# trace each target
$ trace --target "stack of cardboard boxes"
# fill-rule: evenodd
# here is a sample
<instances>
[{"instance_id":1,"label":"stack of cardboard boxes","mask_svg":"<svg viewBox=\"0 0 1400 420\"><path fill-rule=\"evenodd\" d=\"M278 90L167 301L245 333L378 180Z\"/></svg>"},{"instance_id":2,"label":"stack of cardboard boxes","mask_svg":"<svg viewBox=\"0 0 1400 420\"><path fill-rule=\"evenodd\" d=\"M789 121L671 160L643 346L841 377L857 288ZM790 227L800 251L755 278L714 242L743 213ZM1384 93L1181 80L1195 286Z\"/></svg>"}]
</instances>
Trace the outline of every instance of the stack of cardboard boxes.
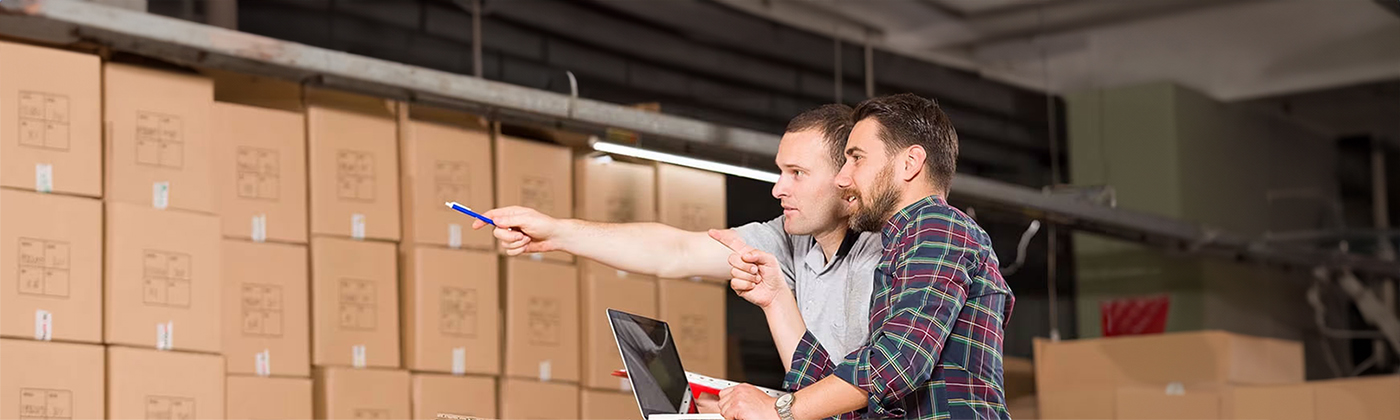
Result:
<instances>
[{"instance_id":1,"label":"stack of cardboard boxes","mask_svg":"<svg viewBox=\"0 0 1400 420\"><path fill-rule=\"evenodd\" d=\"M282 97L299 98L298 86L292 83L242 79L234 77L215 77L215 102L213 106L214 176L217 186L217 202L222 221L223 299L223 352L226 363L227 418L258 420L309 418L313 414L310 352L309 287L305 118L299 102L276 104L240 95L251 86L258 86Z\"/></svg>"},{"instance_id":2,"label":"stack of cardboard boxes","mask_svg":"<svg viewBox=\"0 0 1400 420\"><path fill-rule=\"evenodd\" d=\"M1212 331L1057 342L1043 341L1035 342L1037 387L1040 419L1245 419L1296 420L1385 419L1400 418L1400 406L1393 397L1400 391L1400 376L1304 382L1304 364L1302 343Z\"/></svg>"},{"instance_id":3,"label":"stack of cardboard boxes","mask_svg":"<svg viewBox=\"0 0 1400 420\"><path fill-rule=\"evenodd\" d=\"M96 55L0 42L0 128L0 166L0 254L12 259L12 269L0 270L0 379L0 418L431 418L442 412L493 418L639 418L624 382L609 373L622 367L604 312L607 307L670 320L688 370L724 376L724 292L723 283L702 279L656 280L556 252L508 258L497 254L490 229L471 230L472 219L443 207L445 200L485 208L524 204L556 217L619 222L659 221L690 230L724 227L724 176L687 169L573 156L570 148L498 134L482 120L461 114L224 72L197 73L158 64L103 63Z\"/></svg>"},{"instance_id":4,"label":"stack of cardboard boxes","mask_svg":"<svg viewBox=\"0 0 1400 420\"><path fill-rule=\"evenodd\" d=\"M458 201L489 210L495 201L489 132L485 123L471 116L426 108L400 106L399 132L402 167L401 180L404 241L400 248L404 357L405 367L412 372L411 401L413 419L432 420L440 412L496 419L496 378L500 373L500 334L498 264L490 229L471 230L471 218L447 208L444 203Z\"/></svg>"}]
</instances>

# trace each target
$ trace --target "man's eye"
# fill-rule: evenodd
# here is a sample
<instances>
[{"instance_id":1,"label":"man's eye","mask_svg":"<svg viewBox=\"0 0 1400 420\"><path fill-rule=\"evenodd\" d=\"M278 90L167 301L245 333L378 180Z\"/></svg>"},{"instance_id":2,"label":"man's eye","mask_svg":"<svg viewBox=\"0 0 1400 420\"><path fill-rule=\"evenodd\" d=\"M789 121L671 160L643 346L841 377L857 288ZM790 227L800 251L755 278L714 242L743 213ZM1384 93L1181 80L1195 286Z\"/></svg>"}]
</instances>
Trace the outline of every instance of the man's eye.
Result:
<instances>
[{"instance_id":1,"label":"man's eye","mask_svg":"<svg viewBox=\"0 0 1400 420\"><path fill-rule=\"evenodd\" d=\"M795 170L794 173L795 176L799 176L803 175L803 172L799 170Z\"/></svg>"}]
</instances>

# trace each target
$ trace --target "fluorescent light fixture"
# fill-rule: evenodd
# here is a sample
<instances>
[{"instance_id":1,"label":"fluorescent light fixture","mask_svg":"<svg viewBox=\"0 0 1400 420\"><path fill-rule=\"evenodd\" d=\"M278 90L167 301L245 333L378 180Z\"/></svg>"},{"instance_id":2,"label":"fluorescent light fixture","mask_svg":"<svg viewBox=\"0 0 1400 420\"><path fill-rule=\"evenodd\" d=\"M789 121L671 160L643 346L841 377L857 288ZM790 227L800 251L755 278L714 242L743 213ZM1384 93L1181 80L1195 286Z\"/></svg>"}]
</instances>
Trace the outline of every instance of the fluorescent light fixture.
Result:
<instances>
[{"instance_id":1,"label":"fluorescent light fixture","mask_svg":"<svg viewBox=\"0 0 1400 420\"><path fill-rule=\"evenodd\" d=\"M594 150L601 152L628 156L667 163L758 180L775 184L779 179L780 175L776 173L766 172L744 167L715 162L637 148L608 142L597 141L592 144Z\"/></svg>"}]
</instances>

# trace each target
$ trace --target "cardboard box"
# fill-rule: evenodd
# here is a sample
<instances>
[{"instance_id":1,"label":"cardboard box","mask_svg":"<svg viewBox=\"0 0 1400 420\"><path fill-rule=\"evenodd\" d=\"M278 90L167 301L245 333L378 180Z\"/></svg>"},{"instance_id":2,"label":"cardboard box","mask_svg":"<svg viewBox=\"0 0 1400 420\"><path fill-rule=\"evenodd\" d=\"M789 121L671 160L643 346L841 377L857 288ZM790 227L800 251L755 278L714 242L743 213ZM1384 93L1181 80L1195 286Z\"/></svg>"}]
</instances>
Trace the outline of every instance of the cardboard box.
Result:
<instances>
[{"instance_id":1,"label":"cardboard box","mask_svg":"<svg viewBox=\"0 0 1400 420\"><path fill-rule=\"evenodd\" d=\"M413 373L412 378L412 418L419 420L435 420L438 414L454 414L489 419L497 418L497 381L491 377L469 376L456 376L441 374Z\"/></svg>"},{"instance_id":2,"label":"cardboard box","mask_svg":"<svg viewBox=\"0 0 1400 420\"><path fill-rule=\"evenodd\" d=\"M1400 418L1400 379L1400 375L1340 379L1315 382L1315 394L1316 420L1375 420Z\"/></svg>"},{"instance_id":3,"label":"cardboard box","mask_svg":"<svg viewBox=\"0 0 1400 420\"><path fill-rule=\"evenodd\" d=\"M227 418L243 420L290 420L311 419L313 415L312 379L308 378L259 377L251 376L228 376L226 381L227 393Z\"/></svg>"},{"instance_id":4,"label":"cardboard box","mask_svg":"<svg viewBox=\"0 0 1400 420\"><path fill-rule=\"evenodd\" d=\"M259 374L310 377L309 269L307 247L300 245L258 243L225 239L222 244L224 274L223 309L223 353L227 360L227 371L231 374Z\"/></svg>"},{"instance_id":5,"label":"cardboard box","mask_svg":"<svg viewBox=\"0 0 1400 420\"><path fill-rule=\"evenodd\" d=\"M214 212L212 149L210 134L210 112L213 101L213 85L209 79L192 74L171 72L125 64L107 63L104 68L106 135L106 198L111 201L208 213Z\"/></svg>"},{"instance_id":6,"label":"cardboard box","mask_svg":"<svg viewBox=\"0 0 1400 420\"><path fill-rule=\"evenodd\" d=\"M222 350L222 273L219 220L216 216L171 210L157 210L144 205L109 202L107 206L106 232L105 343L218 353Z\"/></svg>"},{"instance_id":7,"label":"cardboard box","mask_svg":"<svg viewBox=\"0 0 1400 420\"><path fill-rule=\"evenodd\" d=\"M1225 392L1220 387L1208 385L1203 386L1174 384L1155 387L1137 386L1118 389L1114 406L1115 418L1121 420L1210 420L1223 419L1226 412Z\"/></svg>"},{"instance_id":8,"label":"cardboard box","mask_svg":"<svg viewBox=\"0 0 1400 420\"><path fill-rule=\"evenodd\" d=\"M507 257L504 262L504 307L505 319L504 375L510 377L573 382L580 379L579 294L578 272L575 267L558 263Z\"/></svg>"},{"instance_id":9,"label":"cardboard box","mask_svg":"<svg viewBox=\"0 0 1400 420\"><path fill-rule=\"evenodd\" d=\"M398 368L400 363L399 323L397 278L398 272L394 244L312 236L311 242L312 264L312 363L317 366L344 366Z\"/></svg>"},{"instance_id":10,"label":"cardboard box","mask_svg":"<svg viewBox=\"0 0 1400 420\"><path fill-rule=\"evenodd\" d=\"M612 371L624 368L606 311L611 308L651 318L658 318L657 281L654 277L628 273L591 260L581 260L580 268L582 297L582 349L583 371L582 386L586 388L629 391L628 380L611 376Z\"/></svg>"},{"instance_id":11,"label":"cardboard box","mask_svg":"<svg viewBox=\"0 0 1400 420\"><path fill-rule=\"evenodd\" d=\"M213 105L215 150L215 178L218 191L218 212L222 219L224 237L297 243L307 243L307 189L304 115L300 113L221 102Z\"/></svg>"},{"instance_id":12,"label":"cardboard box","mask_svg":"<svg viewBox=\"0 0 1400 420\"><path fill-rule=\"evenodd\" d=\"M360 369L336 367L317 368L314 384L314 419L410 419L411 413L409 400L410 388L410 375L407 371L379 369Z\"/></svg>"},{"instance_id":13,"label":"cardboard box","mask_svg":"<svg viewBox=\"0 0 1400 420\"><path fill-rule=\"evenodd\" d=\"M579 389L577 385L552 382L540 382L529 380L507 378L501 380L500 393L500 418L518 420L546 420L579 418Z\"/></svg>"},{"instance_id":14,"label":"cardboard box","mask_svg":"<svg viewBox=\"0 0 1400 420\"><path fill-rule=\"evenodd\" d=\"M1110 420L1115 419L1116 392L1113 388L1097 389L1082 389L1066 392L1042 389L1036 398L1038 413L1041 419L1052 420Z\"/></svg>"},{"instance_id":15,"label":"cardboard box","mask_svg":"<svg viewBox=\"0 0 1400 420\"><path fill-rule=\"evenodd\" d=\"M667 164L657 164L657 207L659 222L690 231L701 231L727 228L726 197L726 180L723 174Z\"/></svg>"},{"instance_id":16,"label":"cardboard box","mask_svg":"<svg viewBox=\"0 0 1400 420\"><path fill-rule=\"evenodd\" d=\"M310 179L311 234L328 235L397 241L400 237L399 175L396 118L391 101L316 89L306 89L308 107L306 111Z\"/></svg>"},{"instance_id":17,"label":"cardboard box","mask_svg":"<svg viewBox=\"0 0 1400 420\"><path fill-rule=\"evenodd\" d=\"M102 197L102 116L100 60L99 56L7 42L0 42L0 127L8 127L0 132L0 186L96 197Z\"/></svg>"},{"instance_id":18,"label":"cardboard box","mask_svg":"<svg viewBox=\"0 0 1400 420\"><path fill-rule=\"evenodd\" d=\"M453 250L435 247L402 245L403 260L402 301L404 351L406 367L413 371L498 375L500 371L500 301L498 260L494 253L482 251Z\"/></svg>"},{"instance_id":19,"label":"cardboard box","mask_svg":"<svg viewBox=\"0 0 1400 420\"><path fill-rule=\"evenodd\" d=\"M577 195L575 217L585 220L615 223L656 222L656 170L654 165L624 162L605 156L580 156L575 159L575 190Z\"/></svg>"},{"instance_id":20,"label":"cardboard box","mask_svg":"<svg viewBox=\"0 0 1400 420\"><path fill-rule=\"evenodd\" d=\"M0 260L6 268L0 271L0 336L34 339L46 334L55 340L97 343L102 341L102 204L100 200L11 190L0 190Z\"/></svg>"},{"instance_id":21,"label":"cardboard box","mask_svg":"<svg viewBox=\"0 0 1400 420\"><path fill-rule=\"evenodd\" d=\"M1026 395L1014 398L1008 398L1006 408L1012 419L1025 420L1033 420L1041 418L1037 405L1037 399L1035 395Z\"/></svg>"},{"instance_id":22,"label":"cardboard box","mask_svg":"<svg viewBox=\"0 0 1400 420\"><path fill-rule=\"evenodd\" d=\"M105 362L103 346L96 345L5 339L0 340L0 371L5 372L0 377L0 418L13 419L99 419L105 417Z\"/></svg>"},{"instance_id":23,"label":"cardboard box","mask_svg":"<svg viewBox=\"0 0 1400 420\"><path fill-rule=\"evenodd\" d=\"M538 142L498 135L495 140L496 172L496 207L519 206L530 207L555 218L573 218L573 186L570 149L564 147ZM549 252L536 257L565 262L573 262L573 256L562 252Z\"/></svg>"},{"instance_id":24,"label":"cardboard box","mask_svg":"<svg viewBox=\"0 0 1400 420\"><path fill-rule=\"evenodd\" d=\"M225 388L224 363L221 356L112 346L107 348L108 383L107 418L115 420L134 419L223 419L225 415Z\"/></svg>"},{"instance_id":25,"label":"cardboard box","mask_svg":"<svg viewBox=\"0 0 1400 420\"><path fill-rule=\"evenodd\" d=\"M639 406L633 394L629 392L582 389L580 399L580 409L581 419L588 420L644 420L641 415Z\"/></svg>"},{"instance_id":26,"label":"cardboard box","mask_svg":"<svg viewBox=\"0 0 1400 420\"><path fill-rule=\"evenodd\" d=\"M712 284L688 280L660 279L658 285L660 319L667 322L676 340L676 346L684 367L688 371L721 378L727 376L726 308L725 303L728 288Z\"/></svg>"},{"instance_id":27,"label":"cardboard box","mask_svg":"<svg viewBox=\"0 0 1400 420\"><path fill-rule=\"evenodd\" d=\"M1188 383L1241 384L1285 384L1302 382L1304 378L1303 346L1300 342L1247 336L1217 331L1204 331L1099 339L1053 342L1038 339L1034 344L1037 389L1069 391L1073 389L1126 386L1143 384L1152 386L1174 382Z\"/></svg>"},{"instance_id":28,"label":"cardboard box","mask_svg":"<svg viewBox=\"0 0 1400 420\"><path fill-rule=\"evenodd\" d=\"M493 173L490 151L491 144L488 131L443 123L417 120L402 120L400 145L403 163L402 184L403 195L402 204L404 242L473 249L494 250L495 242L490 229L472 230L470 225L475 219L445 207L445 202L458 202L465 206L484 211L495 207ZM462 113L461 119L469 118Z\"/></svg>"},{"instance_id":29,"label":"cardboard box","mask_svg":"<svg viewBox=\"0 0 1400 420\"><path fill-rule=\"evenodd\" d=\"M1317 408L1314 382L1289 385L1240 386L1232 387L1229 400L1232 401L1224 418L1237 419L1278 420L1312 420L1316 418Z\"/></svg>"},{"instance_id":30,"label":"cardboard box","mask_svg":"<svg viewBox=\"0 0 1400 420\"><path fill-rule=\"evenodd\" d=\"M1006 356L1003 360L1003 388L1005 397L1008 401L1019 397L1029 396L1035 394L1035 387L1034 366L1032 361L1026 358Z\"/></svg>"}]
</instances>

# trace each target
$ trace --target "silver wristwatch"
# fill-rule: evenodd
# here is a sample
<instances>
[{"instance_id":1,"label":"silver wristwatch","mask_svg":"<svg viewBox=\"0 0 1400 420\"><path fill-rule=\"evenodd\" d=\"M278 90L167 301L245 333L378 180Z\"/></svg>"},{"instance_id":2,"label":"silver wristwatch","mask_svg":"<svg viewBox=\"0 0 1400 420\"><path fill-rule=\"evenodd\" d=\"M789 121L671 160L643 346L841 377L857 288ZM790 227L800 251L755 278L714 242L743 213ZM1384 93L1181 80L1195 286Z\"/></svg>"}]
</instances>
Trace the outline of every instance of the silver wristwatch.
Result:
<instances>
[{"instance_id":1,"label":"silver wristwatch","mask_svg":"<svg viewBox=\"0 0 1400 420\"><path fill-rule=\"evenodd\" d=\"M792 404L794 403L795 397L793 393L789 393L781 396L776 400L775 405L776 410L781 420L795 420L791 413Z\"/></svg>"}]
</instances>

